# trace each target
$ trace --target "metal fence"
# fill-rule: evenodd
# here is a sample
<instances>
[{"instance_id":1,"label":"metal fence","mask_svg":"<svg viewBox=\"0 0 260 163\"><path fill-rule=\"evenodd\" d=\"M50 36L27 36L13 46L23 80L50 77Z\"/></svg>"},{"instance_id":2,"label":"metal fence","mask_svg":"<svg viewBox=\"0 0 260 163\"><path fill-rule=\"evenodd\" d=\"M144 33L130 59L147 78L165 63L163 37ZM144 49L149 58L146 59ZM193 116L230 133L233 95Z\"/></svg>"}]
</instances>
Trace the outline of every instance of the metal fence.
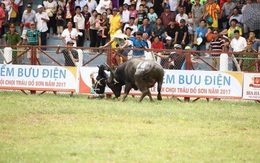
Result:
<instances>
[{"instance_id":1,"label":"metal fence","mask_svg":"<svg viewBox=\"0 0 260 163\"><path fill-rule=\"evenodd\" d=\"M164 50L147 49L149 50L145 50L145 56L147 59L151 59L155 61L166 69L190 70L219 71L235 71L256 72L260 72L260 55L257 53L243 52L239 53L235 53L230 52L224 53L218 56L212 56L212 52L208 51L182 50L162 49ZM56 54L58 46L20 46L10 47L0 46L0 63L9 64L34 65L51 65L64 66L66 57L62 53ZM101 64L106 63L110 65L117 64L116 66L126 60L132 57L132 50L140 51L144 51L144 49L123 49L126 51L130 51L128 56L121 55L119 49L103 48L73 47L79 54L79 61L78 66L83 66L94 67ZM60 51L67 48L67 46L61 46Z\"/></svg>"}]
</instances>

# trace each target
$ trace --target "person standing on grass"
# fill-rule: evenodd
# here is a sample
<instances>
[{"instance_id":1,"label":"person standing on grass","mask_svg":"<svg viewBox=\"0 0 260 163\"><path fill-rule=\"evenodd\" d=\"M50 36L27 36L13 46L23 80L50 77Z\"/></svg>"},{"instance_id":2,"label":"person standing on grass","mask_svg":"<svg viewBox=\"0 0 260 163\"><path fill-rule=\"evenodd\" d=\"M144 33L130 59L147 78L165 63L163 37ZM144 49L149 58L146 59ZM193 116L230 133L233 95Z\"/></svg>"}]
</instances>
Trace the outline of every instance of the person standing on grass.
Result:
<instances>
[{"instance_id":1,"label":"person standing on grass","mask_svg":"<svg viewBox=\"0 0 260 163\"><path fill-rule=\"evenodd\" d=\"M58 54L62 53L64 57L64 66L70 66L74 67L76 66L76 62L79 62L78 54L77 50L73 49L74 41L70 40L71 41L67 41L67 48L60 51L60 47L59 45L56 51L56 54ZM73 92L71 92L70 97L73 97Z\"/></svg>"}]
</instances>

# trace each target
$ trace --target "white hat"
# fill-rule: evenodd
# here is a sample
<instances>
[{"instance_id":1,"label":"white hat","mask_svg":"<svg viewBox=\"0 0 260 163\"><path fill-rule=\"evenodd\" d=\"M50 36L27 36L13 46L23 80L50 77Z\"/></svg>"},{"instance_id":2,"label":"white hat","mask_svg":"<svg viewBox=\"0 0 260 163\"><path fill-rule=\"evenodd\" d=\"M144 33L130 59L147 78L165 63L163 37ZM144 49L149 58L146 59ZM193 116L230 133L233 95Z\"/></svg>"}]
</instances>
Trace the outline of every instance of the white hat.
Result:
<instances>
[{"instance_id":1,"label":"white hat","mask_svg":"<svg viewBox=\"0 0 260 163\"><path fill-rule=\"evenodd\" d=\"M121 30L117 30L113 36L112 34L112 39L115 38L123 39L127 38L127 35L123 34Z\"/></svg>"},{"instance_id":2,"label":"white hat","mask_svg":"<svg viewBox=\"0 0 260 163\"><path fill-rule=\"evenodd\" d=\"M39 9L43 7L42 5L38 5L37 9L38 8Z\"/></svg>"},{"instance_id":3,"label":"white hat","mask_svg":"<svg viewBox=\"0 0 260 163\"><path fill-rule=\"evenodd\" d=\"M172 39L169 35L168 37L167 35L166 40L172 40Z\"/></svg>"}]
</instances>

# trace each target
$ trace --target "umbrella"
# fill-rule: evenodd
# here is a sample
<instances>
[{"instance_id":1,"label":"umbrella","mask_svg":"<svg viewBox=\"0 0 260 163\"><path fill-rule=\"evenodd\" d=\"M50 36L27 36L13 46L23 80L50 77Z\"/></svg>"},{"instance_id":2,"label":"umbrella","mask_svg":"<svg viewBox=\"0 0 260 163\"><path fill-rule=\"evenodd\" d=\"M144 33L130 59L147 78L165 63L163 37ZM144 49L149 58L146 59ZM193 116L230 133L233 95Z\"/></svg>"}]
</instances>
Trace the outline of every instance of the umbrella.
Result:
<instances>
[{"instance_id":1,"label":"umbrella","mask_svg":"<svg viewBox=\"0 0 260 163\"><path fill-rule=\"evenodd\" d=\"M253 3L253 4L246 6L246 7L243 13L243 20L246 25L252 30L259 30L260 28L260 3Z\"/></svg>"}]
</instances>

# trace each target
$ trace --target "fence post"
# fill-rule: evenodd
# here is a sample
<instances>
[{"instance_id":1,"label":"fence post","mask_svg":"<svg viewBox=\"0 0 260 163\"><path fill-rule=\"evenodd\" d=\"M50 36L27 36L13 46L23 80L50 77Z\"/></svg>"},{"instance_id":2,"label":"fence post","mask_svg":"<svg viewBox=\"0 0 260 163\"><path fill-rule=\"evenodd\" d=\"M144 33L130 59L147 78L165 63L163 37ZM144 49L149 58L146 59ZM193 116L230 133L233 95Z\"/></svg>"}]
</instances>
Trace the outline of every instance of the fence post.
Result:
<instances>
[{"instance_id":1,"label":"fence post","mask_svg":"<svg viewBox=\"0 0 260 163\"><path fill-rule=\"evenodd\" d=\"M34 46L30 46L29 48L31 48L31 63L29 64L34 65L36 65L36 61L37 63L36 59L37 55L36 57L36 48L38 47ZM36 94L36 90L30 90L31 95L32 94Z\"/></svg>"},{"instance_id":2,"label":"fence post","mask_svg":"<svg viewBox=\"0 0 260 163\"><path fill-rule=\"evenodd\" d=\"M221 53L220 58L220 71L228 71L228 54L226 53Z\"/></svg>"},{"instance_id":3,"label":"fence post","mask_svg":"<svg viewBox=\"0 0 260 163\"><path fill-rule=\"evenodd\" d=\"M7 63L12 64L12 48L10 47L5 47L4 50L4 64L9 64Z\"/></svg>"},{"instance_id":4,"label":"fence post","mask_svg":"<svg viewBox=\"0 0 260 163\"><path fill-rule=\"evenodd\" d=\"M109 48L105 51L107 51L107 63L110 67L112 65L112 61L110 60L112 60L111 55L112 55L112 51L111 48Z\"/></svg>"},{"instance_id":5,"label":"fence post","mask_svg":"<svg viewBox=\"0 0 260 163\"><path fill-rule=\"evenodd\" d=\"M111 52L111 48L108 48L107 51L107 63L110 67L112 65L111 56L112 55ZM110 98L109 99L113 96L110 94L106 94L106 98Z\"/></svg>"},{"instance_id":6,"label":"fence post","mask_svg":"<svg viewBox=\"0 0 260 163\"><path fill-rule=\"evenodd\" d=\"M183 54L185 54L185 58L186 64L185 70L191 70L192 69L191 56L190 50L187 51ZM190 102L190 97L184 97L184 101L186 102Z\"/></svg>"},{"instance_id":7,"label":"fence post","mask_svg":"<svg viewBox=\"0 0 260 163\"><path fill-rule=\"evenodd\" d=\"M185 54L185 58L186 64L185 70L191 70L192 68L191 57L191 53L186 52ZM190 51L190 50L189 49L189 51Z\"/></svg>"}]
</instances>

